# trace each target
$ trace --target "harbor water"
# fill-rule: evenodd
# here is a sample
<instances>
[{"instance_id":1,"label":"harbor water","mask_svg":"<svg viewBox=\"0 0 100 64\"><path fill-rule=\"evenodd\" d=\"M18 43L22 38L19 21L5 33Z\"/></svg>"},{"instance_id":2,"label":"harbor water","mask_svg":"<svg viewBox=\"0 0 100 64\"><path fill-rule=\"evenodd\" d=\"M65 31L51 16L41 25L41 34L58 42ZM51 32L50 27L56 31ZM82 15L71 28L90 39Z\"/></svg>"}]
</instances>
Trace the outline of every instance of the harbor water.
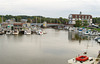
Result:
<instances>
[{"instance_id":1,"label":"harbor water","mask_svg":"<svg viewBox=\"0 0 100 64\"><path fill-rule=\"evenodd\" d=\"M82 36L78 33L71 31L73 32L70 32L66 30L58 30L50 28L46 29L44 29L47 33L48 34L38 35L34 34L30 35L7 35L3 34L5 35L0 35L0 64L69 64L66 62L70 59L82 54L85 50L86 51L89 53L86 55L93 57L97 57L98 53L98 52L100 49L100 44L94 41L95 36Z\"/></svg>"}]
</instances>

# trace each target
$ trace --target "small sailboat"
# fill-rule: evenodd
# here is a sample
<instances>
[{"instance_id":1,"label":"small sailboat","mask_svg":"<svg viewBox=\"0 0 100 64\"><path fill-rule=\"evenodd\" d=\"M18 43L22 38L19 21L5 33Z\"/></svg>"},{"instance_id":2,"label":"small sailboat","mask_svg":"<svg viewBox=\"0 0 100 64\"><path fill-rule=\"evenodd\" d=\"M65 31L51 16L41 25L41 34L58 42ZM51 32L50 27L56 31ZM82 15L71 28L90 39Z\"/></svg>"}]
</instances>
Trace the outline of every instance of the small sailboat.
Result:
<instances>
[{"instance_id":1,"label":"small sailboat","mask_svg":"<svg viewBox=\"0 0 100 64\"><path fill-rule=\"evenodd\" d=\"M92 30L94 31L90 31L90 35L93 36L97 36L98 35L98 31Z\"/></svg>"},{"instance_id":2,"label":"small sailboat","mask_svg":"<svg viewBox=\"0 0 100 64\"><path fill-rule=\"evenodd\" d=\"M90 35L91 34L91 30L89 30L91 29L87 30L84 32L82 33L85 35Z\"/></svg>"},{"instance_id":3,"label":"small sailboat","mask_svg":"<svg viewBox=\"0 0 100 64\"><path fill-rule=\"evenodd\" d=\"M58 26L58 29L60 30L64 29L60 26Z\"/></svg>"},{"instance_id":4,"label":"small sailboat","mask_svg":"<svg viewBox=\"0 0 100 64\"><path fill-rule=\"evenodd\" d=\"M80 27L79 32L82 32L83 29L81 28Z\"/></svg>"},{"instance_id":5,"label":"small sailboat","mask_svg":"<svg viewBox=\"0 0 100 64\"><path fill-rule=\"evenodd\" d=\"M99 37L100 36L100 32L98 32Z\"/></svg>"},{"instance_id":6,"label":"small sailboat","mask_svg":"<svg viewBox=\"0 0 100 64\"><path fill-rule=\"evenodd\" d=\"M69 27L69 31L73 31L75 30L71 27Z\"/></svg>"},{"instance_id":7,"label":"small sailboat","mask_svg":"<svg viewBox=\"0 0 100 64\"><path fill-rule=\"evenodd\" d=\"M63 28L66 30L68 30L68 27L66 26Z\"/></svg>"},{"instance_id":8,"label":"small sailboat","mask_svg":"<svg viewBox=\"0 0 100 64\"><path fill-rule=\"evenodd\" d=\"M32 30L34 34L35 32L36 34L37 29L36 25Z\"/></svg>"},{"instance_id":9,"label":"small sailboat","mask_svg":"<svg viewBox=\"0 0 100 64\"><path fill-rule=\"evenodd\" d=\"M8 35L12 34L12 31L11 30L7 30L6 33Z\"/></svg>"},{"instance_id":10,"label":"small sailboat","mask_svg":"<svg viewBox=\"0 0 100 64\"><path fill-rule=\"evenodd\" d=\"M31 30L25 30L24 33L26 35L30 35L31 34Z\"/></svg>"},{"instance_id":11,"label":"small sailboat","mask_svg":"<svg viewBox=\"0 0 100 64\"><path fill-rule=\"evenodd\" d=\"M90 33L91 32L87 31L83 34L85 35L89 35Z\"/></svg>"},{"instance_id":12,"label":"small sailboat","mask_svg":"<svg viewBox=\"0 0 100 64\"><path fill-rule=\"evenodd\" d=\"M96 37L94 38L95 40L96 41L100 43L100 37Z\"/></svg>"},{"instance_id":13,"label":"small sailboat","mask_svg":"<svg viewBox=\"0 0 100 64\"><path fill-rule=\"evenodd\" d=\"M41 35L43 34L43 32L40 28L40 30L38 30L37 29L36 34Z\"/></svg>"},{"instance_id":14,"label":"small sailboat","mask_svg":"<svg viewBox=\"0 0 100 64\"><path fill-rule=\"evenodd\" d=\"M4 32L0 31L0 35L3 35L3 33Z\"/></svg>"},{"instance_id":15,"label":"small sailboat","mask_svg":"<svg viewBox=\"0 0 100 64\"><path fill-rule=\"evenodd\" d=\"M12 34L16 35L20 33L19 32L18 30L14 30Z\"/></svg>"},{"instance_id":16,"label":"small sailboat","mask_svg":"<svg viewBox=\"0 0 100 64\"><path fill-rule=\"evenodd\" d=\"M43 34L47 34L47 32L43 30L43 32L42 30Z\"/></svg>"}]
</instances>

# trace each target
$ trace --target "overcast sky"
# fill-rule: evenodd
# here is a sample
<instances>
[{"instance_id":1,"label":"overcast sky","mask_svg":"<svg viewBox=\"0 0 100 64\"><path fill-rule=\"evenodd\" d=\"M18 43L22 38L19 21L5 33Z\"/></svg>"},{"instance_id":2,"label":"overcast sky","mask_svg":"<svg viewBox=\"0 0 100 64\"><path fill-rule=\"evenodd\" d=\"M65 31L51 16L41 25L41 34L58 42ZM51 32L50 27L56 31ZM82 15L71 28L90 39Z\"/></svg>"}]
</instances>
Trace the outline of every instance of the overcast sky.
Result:
<instances>
[{"instance_id":1,"label":"overcast sky","mask_svg":"<svg viewBox=\"0 0 100 64\"><path fill-rule=\"evenodd\" d=\"M78 14L80 11L84 14L90 14L94 17L97 17L95 16L99 17L100 15L100 0L0 0L0 15L7 15L5 14L14 15L31 15L35 16L39 15L47 17L63 17L67 18L69 14Z\"/></svg>"}]
</instances>

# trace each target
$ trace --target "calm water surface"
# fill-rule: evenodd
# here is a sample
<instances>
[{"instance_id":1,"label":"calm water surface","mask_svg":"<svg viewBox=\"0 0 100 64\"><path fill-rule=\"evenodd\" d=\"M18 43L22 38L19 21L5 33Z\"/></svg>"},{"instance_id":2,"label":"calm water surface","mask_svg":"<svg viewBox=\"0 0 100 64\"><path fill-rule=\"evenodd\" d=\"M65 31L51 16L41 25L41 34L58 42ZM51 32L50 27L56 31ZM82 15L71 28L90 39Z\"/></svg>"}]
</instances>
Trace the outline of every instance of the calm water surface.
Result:
<instances>
[{"instance_id":1,"label":"calm water surface","mask_svg":"<svg viewBox=\"0 0 100 64\"><path fill-rule=\"evenodd\" d=\"M51 29L46 29L44 30L48 33L44 35L38 35L34 34L30 35L0 35L0 64L68 64L67 61L67 60L77 56L78 54L82 54L84 50L88 49L87 50L88 52L88 56L97 57L98 53L99 49L100 51L100 47L99 43L96 42L92 39L95 37L87 36L80 36L76 34L74 33L76 32L69 32L64 30L60 30L59 32L59 30Z\"/></svg>"}]
</instances>

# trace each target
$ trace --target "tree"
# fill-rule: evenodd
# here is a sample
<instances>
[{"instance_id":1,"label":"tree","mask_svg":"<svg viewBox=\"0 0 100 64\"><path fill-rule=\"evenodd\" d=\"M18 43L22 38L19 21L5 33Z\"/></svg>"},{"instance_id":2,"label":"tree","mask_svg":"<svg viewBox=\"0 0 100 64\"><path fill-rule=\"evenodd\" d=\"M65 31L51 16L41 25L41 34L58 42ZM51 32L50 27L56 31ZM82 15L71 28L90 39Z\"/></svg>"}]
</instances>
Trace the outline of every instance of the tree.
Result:
<instances>
[{"instance_id":1,"label":"tree","mask_svg":"<svg viewBox=\"0 0 100 64\"><path fill-rule=\"evenodd\" d=\"M27 20L28 23L31 23L32 21L29 17Z\"/></svg>"},{"instance_id":2,"label":"tree","mask_svg":"<svg viewBox=\"0 0 100 64\"><path fill-rule=\"evenodd\" d=\"M61 17L58 19L61 21L64 19Z\"/></svg>"},{"instance_id":3,"label":"tree","mask_svg":"<svg viewBox=\"0 0 100 64\"><path fill-rule=\"evenodd\" d=\"M17 22L21 22L21 19L28 19L28 22L30 22L36 23L36 17L37 19L37 23L40 23L40 19L41 17L41 22L42 24L45 20L47 23L57 23L66 24L68 21L68 19L60 17L58 18L52 18L48 17L36 16L30 16L22 15L16 16L8 15L4 15L3 18L3 22L9 19L15 18L16 23ZM0 15L1 19L2 17L2 15ZM98 20L100 19L98 18L97 18ZM30 20L31 18L31 21Z\"/></svg>"},{"instance_id":4,"label":"tree","mask_svg":"<svg viewBox=\"0 0 100 64\"><path fill-rule=\"evenodd\" d=\"M82 26L82 21L81 20L77 20L75 25L73 26L78 27Z\"/></svg>"},{"instance_id":5,"label":"tree","mask_svg":"<svg viewBox=\"0 0 100 64\"><path fill-rule=\"evenodd\" d=\"M93 23L95 24L97 24L95 23L100 24L100 17L95 17L97 18L93 18Z\"/></svg>"},{"instance_id":6,"label":"tree","mask_svg":"<svg viewBox=\"0 0 100 64\"><path fill-rule=\"evenodd\" d=\"M88 20L84 20L83 22L83 26L88 26L89 25L87 21Z\"/></svg>"},{"instance_id":7,"label":"tree","mask_svg":"<svg viewBox=\"0 0 100 64\"><path fill-rule=\"evenodd\" d=\"M37 17L37 23L40 23L40 17Z\"/></svg>"},{"instance_id":8,"label":"tree","mask_svg":"<svg viewBox=\"0 0 100 64\"><path fill-rule=\"evenodd\" d=\"M2 23L2 18L0 16L0 23Z\"/></svg>"},{"instance_id":9,"label":"tree","mask_svg":"<svg viewBox=\"0 0 100 64\"><path fill-rule=\"evenodd\" d=\"M18 16L15 18L16 22L21 22L21 18L22 17Z\"/></svg>"},{"instance_id":10,"label":"tree","mask_svg":"<svg viewBox=\"0 0 100 64\"><path fill-rule=\"evenodd\" d=\"M58 22L59 23L61 24L61 21L59 19Z\"/></svg>"}]
</instances>

